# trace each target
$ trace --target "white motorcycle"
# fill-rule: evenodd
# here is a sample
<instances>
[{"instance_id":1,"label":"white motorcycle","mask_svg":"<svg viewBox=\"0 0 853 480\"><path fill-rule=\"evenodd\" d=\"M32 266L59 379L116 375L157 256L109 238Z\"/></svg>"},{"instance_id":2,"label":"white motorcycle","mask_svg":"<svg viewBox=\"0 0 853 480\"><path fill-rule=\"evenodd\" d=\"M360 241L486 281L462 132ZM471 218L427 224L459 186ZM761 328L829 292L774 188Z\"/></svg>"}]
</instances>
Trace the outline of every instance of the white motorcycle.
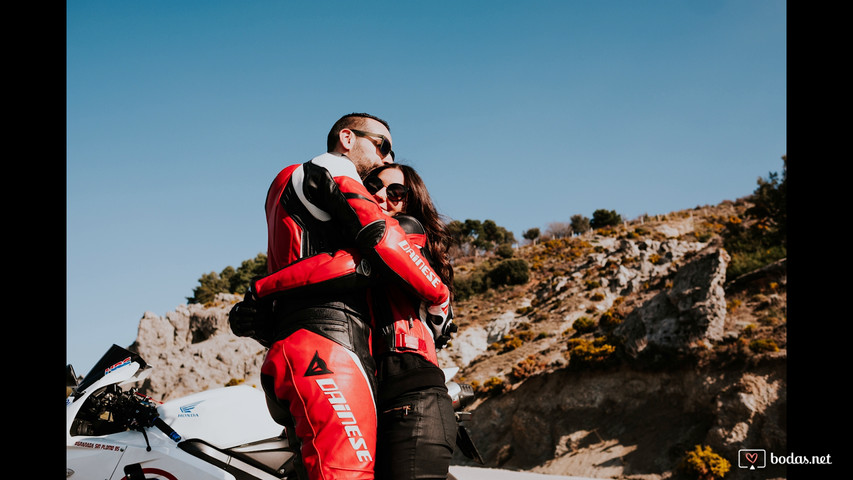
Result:
<instances>
[{"instance_id":1,"label":"white motorcycle","mask_svg":"<svg viewBox=\"0 0 853 480\"><path fill-rule=\"evenodd\" d=\"M142 381L152 370L140 356L114 344L79 384L72 366L68 365L67 386L73 390L67 398L66 453L67 478L74 480L297 480L295 468L299 453L288 441L282 426L273 421L268 412L263 391L249 386L235 386L212 389L162 403L140 393L134 388L123 390L121 386ZM449 369L445 374L459 424L457 444L465 455L482 463L482 459L471 441L464 424L470 420L470 413L460 410L474 398L471 386L449 381L456 369Z\"/></svg>"}]
</instances>

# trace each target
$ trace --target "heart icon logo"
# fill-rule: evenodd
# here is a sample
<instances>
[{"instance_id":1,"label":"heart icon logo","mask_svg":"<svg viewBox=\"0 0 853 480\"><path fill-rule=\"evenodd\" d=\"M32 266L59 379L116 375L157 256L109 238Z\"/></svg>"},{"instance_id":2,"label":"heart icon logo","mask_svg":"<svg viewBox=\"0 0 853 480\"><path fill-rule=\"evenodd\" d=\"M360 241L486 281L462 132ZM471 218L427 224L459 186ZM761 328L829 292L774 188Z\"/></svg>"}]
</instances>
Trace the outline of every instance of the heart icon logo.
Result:
<instances>
[{"instance_id":1,"label":"heart icon logo","mask_svg":"<svg viewBox=\"0 0 853 480\"><path fill-rule=\"evenodd\" d=\"M750 453L745 453L745 457L749 462L754 464L757 459L758 459L758 455L757 452L752 452Z\"/></svg>"}]
</instances>

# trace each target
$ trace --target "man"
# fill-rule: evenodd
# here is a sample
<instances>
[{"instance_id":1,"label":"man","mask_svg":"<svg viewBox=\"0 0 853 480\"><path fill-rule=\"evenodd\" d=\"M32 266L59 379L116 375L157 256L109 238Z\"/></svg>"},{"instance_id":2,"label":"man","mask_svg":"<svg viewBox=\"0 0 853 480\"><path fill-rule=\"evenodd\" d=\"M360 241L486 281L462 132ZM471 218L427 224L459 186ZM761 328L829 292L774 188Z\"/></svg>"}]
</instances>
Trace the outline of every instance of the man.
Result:
<instances>
[{"instance_id":1,"label":"man","mask_svg":"<svg viewBox=\"0 0 853 480\"><path fill-rule=\"evenodd\" d=\"M356 113L343 116L332 126L327 139L327 152L305 163L284 168L274 180L265 199L268 227L268 276L252 284L246 301L272 302L273 329L270 349L260 372L272 417L293 432L300 441L305 475L307 479L372 479L376 445L375 366L370 350L370 315L365 278L373 271L402 284L430 305L429 313L448 325L449 291L438 277L409 254L405 233L394 218L385 215L359 179L380 164L393 162L392 141L389 126L385 121L369 114ZM338 253L345 248L357 255L349 263L338 261ZM344 283L350 278L352 287L344 290L324 288L329 282ZM301 286L299 297L292 296L294 283ZM292 294L276 299L276 292L289 290ZM235 320L240 318L232 313L232 327L236 334Z\"/></svg>"}]
</instances>

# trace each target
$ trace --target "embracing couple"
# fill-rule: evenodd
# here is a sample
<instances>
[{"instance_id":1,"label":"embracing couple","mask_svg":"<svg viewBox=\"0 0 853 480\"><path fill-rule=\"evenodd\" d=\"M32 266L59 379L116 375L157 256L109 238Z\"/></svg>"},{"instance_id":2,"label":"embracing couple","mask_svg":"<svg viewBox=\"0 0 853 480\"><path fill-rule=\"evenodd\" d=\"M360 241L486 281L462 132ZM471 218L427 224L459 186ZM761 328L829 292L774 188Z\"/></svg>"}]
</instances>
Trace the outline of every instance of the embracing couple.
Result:
<instances>
[{"instance_id":1,"label":"embracing couple","mask_svg":"<svg viewBox=\"0 0 853 480\"><path fill-rule=\"evenodd\" d=\"M394 163L390 127L386 121L365 113L352 113L339 118L327 135L327 152L304 163L285 167L274 179L266 197L269 275L252 281L244 300L233 308L229 319L234 334L253 337L269 348L260 374L271 416L286 428L290 440L301 448L300 476L307 480L351 479L368 480L444 479L447 475L457 433L455 416L436 355L456 330L450 306L453 272L447 253L450 238L419 175L409 166Z\"/></svg>"}]
</instances>

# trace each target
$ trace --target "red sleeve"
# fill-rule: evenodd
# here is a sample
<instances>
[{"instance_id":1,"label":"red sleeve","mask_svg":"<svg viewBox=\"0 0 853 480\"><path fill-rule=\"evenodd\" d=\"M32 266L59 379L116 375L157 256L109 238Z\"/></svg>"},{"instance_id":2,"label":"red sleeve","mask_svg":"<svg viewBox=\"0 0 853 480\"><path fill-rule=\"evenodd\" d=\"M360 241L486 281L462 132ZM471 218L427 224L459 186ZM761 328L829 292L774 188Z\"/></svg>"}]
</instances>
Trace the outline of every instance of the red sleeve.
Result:
<instances>
[{"instance_id":1,"label":"red sleeve","mask_svg":"<svg viewBox=\"0 0 853 480\"><path fill-rule=\"evenodd\" d=\"M328 291L338 289L348 289L367 285L369 281L369 271L365 271L359 266L361 261L360 254L352 249L338 251L333 254L322 253L307 257L291 264L271 274L256 280L254 284L256 294L261 297L284 292L288 295L296 295L309 294L316 290Z\"/></svg>"},{"instance_id":2,"label":"red sleeve","mask_svg":"<svg viewBox=\"0 0 853 480\"><path fill-rule=\"evenodd\" d=\"M449 299L449 290L430 266L426 260L419 255L420 251L414 244L410 244L405 233L396 219L387 216L369 194L361 183L345 177L340 185L343 193L349 192L358 194L354 196L347 196L347 203L351 210L341 209L344 217L357 218L361 227L356 236L357 244L371 262L387 273L392 279L396 279L418 296L430 304L445 304Z\"/></svg>"},{"instance_id":3,"label":"red sleeve","mask_svg":"<svg viewBox=\"0 0 853 480\"><path fill-rule=\"evenodd\" d=\"M370 272L361 267L361 254L355 249L338 250L335 254L321 253L300 260L255 281L254 290L258 296L262 298L272 294L304 295L321 290L325 292L349 289L368 285ZM421 233L405 233L405 240L411 257L416 263L425 244L425 235Z\"/></svg>"},{"instance_id":4,"label":"red sleeve","mask_svg":"<svg viewBox=\"0 0 853 480\"><path fill-rule=\"evenodd\" d=\"M305 196L326 211L339 224L346 238L354 238L359 249L370 262L373 268L378 268L413 292L417 296L432 305L443 305L449 301L449 289L410 243L396 219L386 215L368 192L360 180L344 174L336 176L322 166L307 162L305 174Z\"/></svg>"}]
</instances>

